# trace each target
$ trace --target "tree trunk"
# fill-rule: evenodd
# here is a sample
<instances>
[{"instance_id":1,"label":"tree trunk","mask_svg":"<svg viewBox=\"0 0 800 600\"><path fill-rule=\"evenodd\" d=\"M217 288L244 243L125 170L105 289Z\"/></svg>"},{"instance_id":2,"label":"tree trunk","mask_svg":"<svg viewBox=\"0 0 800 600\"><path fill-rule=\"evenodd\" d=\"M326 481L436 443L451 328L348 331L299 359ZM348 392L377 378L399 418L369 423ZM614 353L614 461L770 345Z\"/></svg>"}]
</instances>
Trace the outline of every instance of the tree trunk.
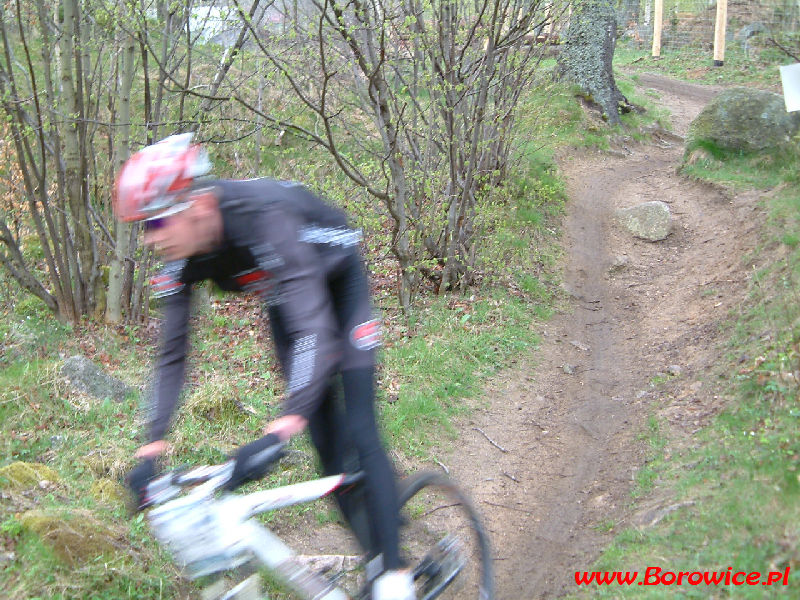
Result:
<instances>
[{"instance_id":1,"label":"tree trunk","mask_svg":"<svg viewBox=\"0 0 800 600\"><path fill-rule=\"evenodd\" d=\"M612 64L616 41L616 12L610 0L585 0L575 5L571 18L565 41L558 60L562 74L580 86L588 101L599 108L604 118L611 124L620 124L620 112L629 112L633 107L617 87L613 73Z\"/></svg>"},{"instance_id":2,"label":"tree trunk","mask_svg":"<svg viewBox=\"0 0 800 600\"><path fill-rule=\"evenodd\" d=\"M110 265L106 317L106 322L117 323L123 321L123 314L130 309L130 295L124 296L122 292L126 288L131 289L130 281L126 286L125 277L126 273L132 275L132 271L125 268L127 261L132 260L130 255L131 245L131 226L118 220L115 229L115 245L114 254ZM119 121L120 125L119 134L116 138L115 163L117 172L129 155L130 143L130 99L133 77L135 54L135 43L131 34L123 33L124 41L120 67Z\"/></svg>"},{"instance_id":3,"label":"tree trunk","mask_svg":"<svg viewBox=\"0 0 800 600\"><path fill-rule=\"evenodd\" d=\"M80 72L80 58L75 47L75 40L80 38L75 34L78 30L79 12L77 0L65 0L62 5L63 9L63 30L61 40L61 83L63 99L62 107L67 117L64 140L65 189L72 219L72 236L74 247L73 297L79 314L88 314L93 308L93 288L94 254L83 179L85 171L82 155L82 142L83 110Z\"/></svg>"}]
</instances>

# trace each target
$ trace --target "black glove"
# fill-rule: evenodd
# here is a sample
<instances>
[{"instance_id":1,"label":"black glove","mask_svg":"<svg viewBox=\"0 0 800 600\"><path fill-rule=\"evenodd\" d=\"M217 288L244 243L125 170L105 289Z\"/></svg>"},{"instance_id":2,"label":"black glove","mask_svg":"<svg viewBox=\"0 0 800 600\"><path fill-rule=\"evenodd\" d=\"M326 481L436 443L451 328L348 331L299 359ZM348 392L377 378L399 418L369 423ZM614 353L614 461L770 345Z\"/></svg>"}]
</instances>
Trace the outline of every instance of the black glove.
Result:
<instances>
[{"instance_id":1,"label":"black glove","mask_svg":"<svg viewBox=\"0 0 800 600\"><path fill-rule=\"evenodd\" d=\"M147 493L147 488L148 484L155 476L156 471L155 466L155 461L152 457L143 460L128 473L125 479L130 490L132 491L136 505L136 510L141 510L145 508L149 505L149 499Z\"/></svg>"},{"instance_id":2,"label":"black glove","mask_svg":"<svg viewBox=\"0 0 800 600\"><path fill-rule=\"evenodd\" d=\"M238 449L234 457L235 462L233 472L230 479L224 486L226 490L232 491L248 481L259 479L267 473L271 465L283 456L283 450L285 445L276 434L271 433Z\"/></svg>"}]
</instances>

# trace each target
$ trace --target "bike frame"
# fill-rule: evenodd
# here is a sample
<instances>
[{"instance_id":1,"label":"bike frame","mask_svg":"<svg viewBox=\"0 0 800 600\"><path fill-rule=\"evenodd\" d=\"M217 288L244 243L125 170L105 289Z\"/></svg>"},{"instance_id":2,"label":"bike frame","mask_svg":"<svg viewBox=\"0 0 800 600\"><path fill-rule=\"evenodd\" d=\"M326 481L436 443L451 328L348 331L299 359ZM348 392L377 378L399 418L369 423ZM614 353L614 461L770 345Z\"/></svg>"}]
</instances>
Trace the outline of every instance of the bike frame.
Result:
<instances>
[{"instance_id":1,"label":"bike frame","mask_svg":"<svg viewBox=\"0 0 800 600\"><path fill-rule=\"evenodd\" d=\"M359 484L363 478L363 473L335 475L242 495L234 494L215 495L231 475L232 462L223 465L198 467L184 473L165 475L153 481L147 488L155 506L147 515L152 530L159 541L171 549L177 560L191 579L237 567L254 557L286 585L304 598L324 600L345 600L349 597L328 579L316 573L300 562L296 553L275 534L253 518L258 514L319 499L342 487ZM176 497L190 485L197 485L181 497Z\"/></svg>"}]
</instances>

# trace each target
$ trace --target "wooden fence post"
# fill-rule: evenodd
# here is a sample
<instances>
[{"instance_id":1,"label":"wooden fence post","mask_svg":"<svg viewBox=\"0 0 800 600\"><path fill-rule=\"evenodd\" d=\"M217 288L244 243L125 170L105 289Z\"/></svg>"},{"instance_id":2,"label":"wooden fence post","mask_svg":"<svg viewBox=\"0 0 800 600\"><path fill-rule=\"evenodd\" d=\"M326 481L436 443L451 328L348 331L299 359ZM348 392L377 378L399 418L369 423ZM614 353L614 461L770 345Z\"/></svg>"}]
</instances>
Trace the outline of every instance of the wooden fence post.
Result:
<instances>
[{"instance_id":1,"label":"wooden fence post","mask_svg":"<svg viewBox=\"0 0 800 600\"><path fill-rule=\"evenodd\" d=\"M653 34L652 57L659 58L661 53L661 39L663 20L663 0L655 0L654 5L654 16L653 21L654 25Z\"/></svg>"},{"instance_id":2,"label":"wooden fence post","mask_svg":"<svg viewBox=\"0 0 800 600\"><path fill-rule=\"evenodd\" d=\"M727 16L727 0L717 0L716 20L715 25L714 50L714 66L723 66L724 62L725 48L725 40Z\"/></svg>"}]
</instances>

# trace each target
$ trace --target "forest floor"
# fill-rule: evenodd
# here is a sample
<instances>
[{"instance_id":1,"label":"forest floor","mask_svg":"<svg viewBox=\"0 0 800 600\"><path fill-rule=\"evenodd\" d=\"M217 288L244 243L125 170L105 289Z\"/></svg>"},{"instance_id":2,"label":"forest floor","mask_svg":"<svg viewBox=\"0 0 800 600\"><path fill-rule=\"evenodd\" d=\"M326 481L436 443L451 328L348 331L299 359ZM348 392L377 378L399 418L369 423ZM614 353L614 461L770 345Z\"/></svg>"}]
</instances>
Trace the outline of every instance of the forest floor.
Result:
<instances>
[{"instance_id":1,"label":"forest floor","mask_svg":"<svg viewBox=\"0 0 800 600\"><path fill-rule=\"evenodd\" d=\"M588 570L615 533L625 526L644 526L660 509L670 506L669 491L657 488L635 502L632 496L637 472L647 461L653 425L665 419L673 436L665 451L674 451L677 445L692 443L692 436L722 404L711 375L721 353L721 326L745 297L748 271L742 259L754 247L756 230L764 217L752 193L736 194L677 175L689 123L719 90L670 80L656 75L641 75L636 83L670 111L674 136L663 136L648 144L630 143L611 152L581 153L560 158L569 196L564 222L565 284L569 307L546 324L541 348L492 381L469 419L461 424L458 448L442 461L457 480L468 489L484 517L493 540L499 600L550 598L577 592L574 571ZM653 243L634 238L615 224L614 210L653 200L667 202L674 219L674 230L664 241Z\"/></svg>"}]
</instances>

